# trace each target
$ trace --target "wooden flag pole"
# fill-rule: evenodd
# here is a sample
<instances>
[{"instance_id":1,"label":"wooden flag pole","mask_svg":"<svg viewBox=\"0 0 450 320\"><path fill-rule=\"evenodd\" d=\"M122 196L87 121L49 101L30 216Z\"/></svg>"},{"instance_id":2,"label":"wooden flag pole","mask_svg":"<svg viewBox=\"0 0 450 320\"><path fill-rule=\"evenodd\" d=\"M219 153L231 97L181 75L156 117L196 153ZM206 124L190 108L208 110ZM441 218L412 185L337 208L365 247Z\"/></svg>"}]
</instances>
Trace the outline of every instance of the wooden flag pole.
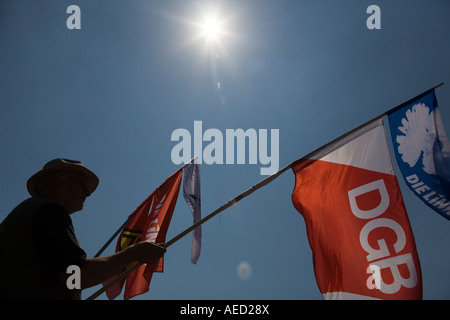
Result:
<instances>
[{"instance_id":1,"label":"wooden flag pole","mask_svg":"<svg viewBox=\"0 0 450 320\"><path fill-rule=\"evenodd\" d=\"M238 202L242 199L248 196L257 190L266 185L274 180L284 172L291 168L291 164L290 164L271 176L269 176L253 186L249 189L234 198L230 200L226 203L188 228L167 242L166 241L165 247L168 247L198 227L218 214Z\"/></svg>"},{"instance_id":2,"label":"wooden flag pole","mask_svg":"<svg viewBox=\"0 0 450 320\"><path fill-rule=\"evenodd\" d=\"M164 244L164 246L166 249L192 231L221 212L225 210L251 194L257 190L268 184L274 180L284 172L292 167L290 163L289 165L280 170L276 173L262 180L244 192L240 194L223 205L188 228ZM116 278L101 288L96 292L87 298L86 300L93 300L110 288L115 284L128 276L132 272L139 268L143 263L137 263L132 267L128 269L122 273Z\"/></svg>"},{"instance_id":3,"label":"wooden flag pole","mask_svg":"<svg viewBox=\"0 0 450 320\"><path fill-rule=\"evenodd\" d=\"M420 94L413 98L412 98L405 102L387 111L381 115L379 116L381 117L387 115L396 111L402 108L407 105L411 104L414 101L426 95L432 91L444 85L444 82L441 83L426 91Z\"/></svg>"},{"instance_id":4,"label":"wooden flag pole","mask_svg":"<svg viewBox=\"0 0 450 320\"><path fill-rule=\"evenodd\" d=\"M287 170L290 169L293 164L303 159L307 159L320 150L329 146L342 137L355 131L369 123L375 120L383 117L397 109L425 94L432 90L441 86L445 83L440 83L431 89L412 99L378 116L355 129L332 141L303 157L293 162L276 173L262 180L244 192L240 194L223 205L173 238L164 244L164 247L167 248L180 239L195 229L221 212L225 210L262 187L271 182ZM93 300L112 286L126 277L142 265L142 263L138 263L124 272L115 279L86 299L87 300Z\"/></svg>"},{"instance_id":5,"label":"wooden flag pole","mask_svg":"<svg viewBox=\"0 0 450 320\"><path fill-rule=\"evenodd\" d=\"M99 257L110 244L114 239L117 236L133 217L133 216L130 215L127 219L118 229L111 237L103 246L97 253L94 257Z\"/></svg>"}]
</instances>

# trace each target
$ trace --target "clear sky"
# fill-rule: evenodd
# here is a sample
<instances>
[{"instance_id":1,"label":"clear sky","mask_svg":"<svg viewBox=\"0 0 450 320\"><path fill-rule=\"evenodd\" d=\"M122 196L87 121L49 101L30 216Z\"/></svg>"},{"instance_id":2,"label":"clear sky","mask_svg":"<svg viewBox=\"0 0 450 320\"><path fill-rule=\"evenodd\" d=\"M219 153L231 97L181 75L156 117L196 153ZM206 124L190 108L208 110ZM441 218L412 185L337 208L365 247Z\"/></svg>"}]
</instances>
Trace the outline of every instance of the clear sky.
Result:
<instances>
[{"instance_id":1,"label":"clear sky","mask_svg":"<svg viewBox=\"0 0 450 320\"><path fill-rule=\"evenodd\" d=\"M0 220L27 196L26 181L48 161L59 157L80 160L100 177L99 189L85 202L85 210L72 216L79 243L92 257L134 209L179 166L172 163L171 150L177 143L170 140L172 132L181 127L193 133L195 121L202 121L203 131L213 127L225 134L226 129L279 129L279 169L361 124L436 85L445 82L436 92L447 134L450 130L450 4L447 0L421 1L367 1L235 0L223 1L85 0L1 0L0 7ZM149 292L134 299L322 299L315 280L304 220L291 204L294 175L288 170L276 180L203 225L203 247L197 266L190 263L191 237L187 235L167 250L164 273L154 275ZM421 262L425 299L450 299L449 222L430 209L411 193L399 179ZM260 163L251 165L247 164L201 165L203 217L261 180ZM192 224L191 212L180 194L167 237L167 241ZM200 25L213 14L221 24L215 43L208 43ZM68 6L74 4L81 8L81 30L69 30L66 25ZM369 30L366 25L368 5L377 4L381 10L381 29ZM84 290L84 299L100 287ZM105 253L113 253L115 245L111 245Z\"/></svg>"}]
</instances>

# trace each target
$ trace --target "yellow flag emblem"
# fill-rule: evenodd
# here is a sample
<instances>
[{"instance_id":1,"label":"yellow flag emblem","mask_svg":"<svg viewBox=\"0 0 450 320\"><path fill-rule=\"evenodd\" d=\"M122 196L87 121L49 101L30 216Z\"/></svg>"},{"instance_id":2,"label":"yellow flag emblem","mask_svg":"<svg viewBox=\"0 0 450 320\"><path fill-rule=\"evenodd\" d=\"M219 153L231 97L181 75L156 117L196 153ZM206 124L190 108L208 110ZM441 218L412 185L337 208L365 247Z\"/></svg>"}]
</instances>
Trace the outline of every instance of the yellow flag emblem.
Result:
<instances>
[{"instance_id":1,"label":"yellow flag emblem","mask_svg":"<svg viewBox=\"0 0 450 320\"><path fill-rule=\"evenodd\" d=\"M142 235L142 232L138 231L138 230L124 229L120 240L120 246L119 250L122 250L138 242L139 242L140 239Z\"/></svg>"}]
</instances>

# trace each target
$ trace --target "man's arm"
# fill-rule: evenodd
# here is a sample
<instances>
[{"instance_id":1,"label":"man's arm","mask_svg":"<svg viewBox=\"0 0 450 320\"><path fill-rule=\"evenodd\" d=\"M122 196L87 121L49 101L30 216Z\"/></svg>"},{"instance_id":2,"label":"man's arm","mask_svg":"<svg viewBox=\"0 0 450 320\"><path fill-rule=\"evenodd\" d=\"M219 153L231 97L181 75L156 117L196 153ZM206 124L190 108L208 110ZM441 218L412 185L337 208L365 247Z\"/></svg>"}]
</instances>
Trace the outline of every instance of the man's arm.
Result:
<instances>
[{"instance_id":1,"label":"man's arm","mask_svg":"<svg viewBox=\"0 0 450 320\"><path fill-rule=\"evenodd\" d=\"M91 258L86 259L85 263L80 267L81 277L81 289L85 289L96 285L108 279L122 270L132 262L140 262L150 264L157 262L164 254L166 250L163 246L148 242L140 242L121 251L111 255L107 256ZM62 272L59 276L61 280L65 283L69 275Z\"/></svg>"}]
</instances>

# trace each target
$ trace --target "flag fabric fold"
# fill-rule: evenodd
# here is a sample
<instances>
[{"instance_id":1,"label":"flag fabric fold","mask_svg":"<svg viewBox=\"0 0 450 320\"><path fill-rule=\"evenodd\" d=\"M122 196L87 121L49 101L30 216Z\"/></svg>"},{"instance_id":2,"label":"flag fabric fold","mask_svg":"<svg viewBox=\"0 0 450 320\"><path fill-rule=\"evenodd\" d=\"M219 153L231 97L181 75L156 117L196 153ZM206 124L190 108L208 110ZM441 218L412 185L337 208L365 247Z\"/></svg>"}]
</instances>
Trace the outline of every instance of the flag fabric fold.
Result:
<instances>
[{"instance_id":1,"label":"flag fabric fold","mask_svg":"<svg viewBox=\"0 0 450 320\"><path fill-rule=\"evenodd\" d=\"M295 187L292 194L293 205L302 215L305 221L309 243L313 253L314 270L317 283L324 299L422 299L421 269L413 235L396 177L394 173L385 136L384 127L381 119L377 119L339 138L309 155L293 163L291 167L295 175Z\"/></svg>"},{"instance_id":2,"label":"flag fabric fold","mask_svg":"<svg viewBox=\"0 0 450 320\"><path fill-rule=\"evenodd\" d=\"M201 200L200 177L200 169L199 165L197 161L197 157L196 157L184 167L183 194L185 200L191 211L193 215L193 222L194 224L201 220ZM196 264L200 255L201 247L201 242L202 230L200 226L193 230L192 246L191 257L191 263Z\"/></svg>"},{"instance_id":3,"label":"flag fabric fold","mask_svg":"<svg viewBox=\"0 0 450 320\"><path fill-rule=\"evenodd\" d=\"M388 116L394 152L400 169L407 186L427 205L445 218L450 220L450 144L445 133L434 90L431 89L418 97L388 112Z\"/></svg>"},{"instance_id":4,"label":"flag fabric fold","mask_svg":"<svg viewBox=\"0 0 450 320\"><path fill-rule=\"evenodd\" d=\"M166 235L173 213L176 203L181 183L182 173L182 169L180 169L173 174L136 208L131 214L131 218L122 231L116 245L116 252L124 249L138 242L144 241L148 241L156 243L164 243ZM125 283L125 288L124 299L127 300L137 295L143 294L148 291L153 272L163 272L164 257L156 263L151 265L143 265L128 275L127 278L120 281L107 290L106 293L110 300L115 299L121 292ZM115 276L104 283L105 285L117 277ZM127 269L132 266L131 264Z\"/></svg>"}]
</instances>

